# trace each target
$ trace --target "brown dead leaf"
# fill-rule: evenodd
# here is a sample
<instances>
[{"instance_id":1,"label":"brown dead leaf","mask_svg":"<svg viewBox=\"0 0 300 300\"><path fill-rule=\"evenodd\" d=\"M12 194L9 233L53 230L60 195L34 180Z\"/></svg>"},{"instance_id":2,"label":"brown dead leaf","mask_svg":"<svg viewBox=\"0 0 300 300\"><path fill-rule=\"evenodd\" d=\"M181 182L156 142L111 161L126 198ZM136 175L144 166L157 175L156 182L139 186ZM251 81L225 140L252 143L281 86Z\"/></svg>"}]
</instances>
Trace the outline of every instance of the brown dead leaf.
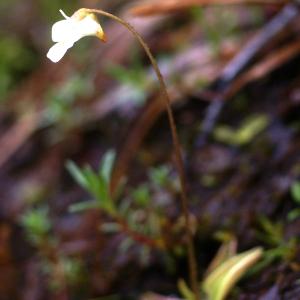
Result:
<instances>
[{"instance_id":1,"label":"brown dead leaf","mask_svg":"<svg viewBox=\"0 0 300 300\"><path fill-rule=\"evenodd\" d=\"M175 12L181 10L190 8L194 6L220 5L226 5L247 4L251 4L264 5L268 4L277 5L282 5L288 2L284 0L184 0L186 1L178 0L169 0L165 1L150 1L143 4L138 5L134 7L130 10L130 13L137 16L147 16L159 14L163 14Z\"/></svg>"},{"instance_id":2,"label":"brown dead leaf","mask_svg":"<svg viewBox=\"0 0 300 300\"><path fill-rule=\"evenodd\" d=\"M272 53L266 58L263 61L256 64L246 72L236 79L228 91L225 96L227 99L231 97L235 94L247 84L254 81L264 77L268 74L288 61L297 55L300 51L300 41L295 41L284 47Z\"/></svg>"}]
</instances>

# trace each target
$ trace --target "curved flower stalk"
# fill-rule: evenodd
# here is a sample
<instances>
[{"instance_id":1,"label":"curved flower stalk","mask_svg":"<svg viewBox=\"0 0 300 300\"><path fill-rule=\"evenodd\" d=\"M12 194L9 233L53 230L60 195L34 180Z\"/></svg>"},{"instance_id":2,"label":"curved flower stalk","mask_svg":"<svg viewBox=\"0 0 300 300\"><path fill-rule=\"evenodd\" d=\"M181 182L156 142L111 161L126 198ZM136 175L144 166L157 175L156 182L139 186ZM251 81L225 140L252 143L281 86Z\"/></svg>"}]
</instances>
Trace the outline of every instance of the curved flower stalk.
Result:
<instances>
[{"instance_id":1,"label":"curved flower stalk","mask_svg":"<svg viewBox=\"0 0 300 300\"><path fill-rule=\"evenodd\" d=\"M63 14L66 20L60 21L65 23L55 23L52 28L52 38L54 42L58 42L49 51L47 55L54 62L59 60L63 57L67 50L73 46L76 41L85 36L92 35L98 36L101 40L105 41L105 35L100 25L96 20L95 14L105 16L116 21L125 27L135 36L147 55L153 67L158 79L165 104L172 136L176 163L181 186L181 204L182 212L185 222L185 226L187 238L187 248L191 286L196 300L200 300L200 294L197 279L197 266L193 242L193 236L188 207L188 203L186 183L186 179L184 169L184 165L176 126L171 106L171 101L164 80L157 63L148 46L139 33L126 21L114 15L99 9L95 9L81 8L73 14L70 18ZM59 33L56 37L57 30L60 27L69 33L67 35ZM54 47L60 48L56 52ZM70 40L67 36L71 37Z\"/></svg>"}]
</instances>

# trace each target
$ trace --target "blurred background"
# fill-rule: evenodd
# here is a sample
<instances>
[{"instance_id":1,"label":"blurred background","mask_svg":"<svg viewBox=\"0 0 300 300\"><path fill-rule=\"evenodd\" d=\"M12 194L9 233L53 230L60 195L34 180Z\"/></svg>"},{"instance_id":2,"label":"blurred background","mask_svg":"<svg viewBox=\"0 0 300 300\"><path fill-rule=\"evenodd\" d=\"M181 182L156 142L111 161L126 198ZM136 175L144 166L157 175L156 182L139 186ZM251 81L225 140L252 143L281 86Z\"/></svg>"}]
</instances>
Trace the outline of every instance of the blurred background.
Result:
<instances>
[{"instance_id":1,"label":"blurred background","mask_svg":"<svg viewBox=\"0 0 300 300\"><path fill-rule=\"evenodd\" d=\"M98 17L107 37L106 44L93 37L82 38L57 65L47 59L46 54L51 45L51 26L62 18L59 8L70 16L80 7L101 8L128 20L147 41L165 78L172 103L182 145L187 178L192 230L194 234L199 285L202 289L203 299L219 300L224 299L296 300L300 298L300 81L300 33L299 8L294 1L203 0L143 1L95 0L70 1L62 0L0 0L0 300L135 299L151 300L188 299L188 289L179 279L188 280L185 229L179 202L180 191L178 176L174 167L172 142L163 100L160 96L157 80L147 58L134 38L126 29L110 19ZM257 264L243 266L243 280L236 285L231 285L221 298L213 298L201 283L224 259L255 247L262 247L264 251ZM230 251L218 257L220 246Z\"/></svg>"}]
</instances>

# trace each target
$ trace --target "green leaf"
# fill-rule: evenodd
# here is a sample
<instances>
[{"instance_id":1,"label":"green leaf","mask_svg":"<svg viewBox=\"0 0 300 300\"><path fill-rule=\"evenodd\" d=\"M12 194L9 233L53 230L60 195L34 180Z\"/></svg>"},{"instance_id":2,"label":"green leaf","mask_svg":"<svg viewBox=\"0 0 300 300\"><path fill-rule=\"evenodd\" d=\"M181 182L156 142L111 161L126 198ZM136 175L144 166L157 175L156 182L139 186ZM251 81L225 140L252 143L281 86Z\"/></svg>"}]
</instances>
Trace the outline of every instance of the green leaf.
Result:
<instances>
[{"instance_id":1,"label":"green leaf","mask_svg":"<svg viewBox=\"0 0 300 300\"><path fill-rule=\"evenodd\" d=\"M194 294L183 279L179 279L178 282L178 288L181 294L184 298L186 300L195 300L195 298Z\"/></svg>"},{"instance_id":2,"label":"green leaf","mask_svg":"<svg viewBox=\"0 0 300 300\"><path fill-rule=\"evenodd\" d=\"M245 120L241 128L237 131L236 142L237 143L242 145L245 144L249 143L254 137L267 127L269 121L267 117L263 115L255 115Z\"/></svg>"},{"instance_id":3,"label":"green leaf","mask_svg":"<svg viewBox=\"0 0 300 300\"><path fill-rule=\"evenodd\" d=\"M99 196L99 192L100 188L99 187L99 179L98 177L91 168L90 166L85 166L84 170L83 171L85 177L87 181L87 189L98 201Z\"/></svg>"},{"instance_id":4,"label":"green leaf","mask_svg":"<svg viewBox=\"0 0 300 300\"><path fill-rule=\"evenodd\" d=\"M110 201L109 191L109 187L106 181L102 177L98 177L98 200L103 203L107 203L105 202Z\"/></svg>"},{"instance_id":5,"label":"green leaf","mask_svg":"<svg viewBox=\"0 0 300 300\"><path fill-rule=\"evenodd\" d=\"M147 184L142 184L144 185L141 185L134 190L132 194L133 197L135 202L139 205L143 207L145 207L149 204L150 198L150 193L149 188Z\"/></svg>"},{"instance_id":6,"label":"green leaf","mask_svg":"<svg viewBox=\"0 0 300 300\"><path fill-rule=\"evenodd\" d=\"M234 129L233 129L230 127L225 125L221 125L217 127L216 128L213 133L216 140L227 144L234 145L236 144L236 137Z\"/></svg>"},{"instance_id":7,"label":"green leaf","mask_svg":"<svg viewBox=\"0 0 300 300\"><path fill-rule=\"evenodd\" d=\"M261 216L258 220L262 230L263 231L257 232L257 236L265 243L268 243L270 246L275 247L281 245L284 240L283 233L283 224L280 222L276 223L272 223L267 217Z\"/></svg>"},{"instance_id":8,"label":"green leaf","mask_svg":"<svg viewBox=\"0 0 300 300\"><path fill-rule=\"evenodd\" d=\"M71 175L78 184L84 188L88 189L88 182L86 177L83 171L72 161L67 161L66 166L67 169Z\"/></svg>"},{"instance_id":9,"label":"green leaf","mask_svg":"<svg viewBox=\"0 0 300 300\"><path fill-rule=\"evenodd\" d=\"M102 208L107 212L111 214L114 214L116 211L116 209L112 199L111 199L109 191L109 187L108 185L103 178L99 178L99 191L98 189L99 196L98 200Z\"/></svg>"},{"instance_id":10,"label":"green leaf","mask_svg":"<svg viewBox=\"0 0 300 300\"><path fill-rule=\"evenodd\" d=\"M108 184L110 181L111 175L115 158L115 151L111 150L107 152L106 153L101 162L99 169L99 174L103 176L103 177L106 181Z\"/></svg>"},{"instance_id":11,"label":"green leaf","mask_svg":"<svg viewBox=\"0 0 300 300\"><path fill-rule=\"evenodd\" d=\"M122 229L120 225L120 224L113 222L109 222L111 223L105 222L107 223L103 223L100 227L100 230L106 233L113 233L120 232Z\"/></svg>"},{"instance_id":12,"label":"green leaf","mask_svg":"<svg viewBox=\"0 0 300 300\"><path fill-rule=\"evenodd\" d=\"M295 209L289 212L288 215L288 219L289 221L293 221L297 219L298 218L300 218L300 208L296 209Z\"/></svg>"},{"instance_id":13,"label":"green leaf","mask_svg":"<svg viewBox=\"0 0 300 300\"><path fill-rule=\"evenodd\" d=\"M296 182L292 184L291 189L291 193L294 201L298 204L300 204L300 182Z\"/></svg>"},{"instance_id":14,"label":"green leaf","mask_svg":"<svg viewBox=\"0 0 300 300\"><path fill-rule=\"evenodd\" d=\"M227 143L227 144L240 146L248 144L254 137L266 128L269 123L268 117L264 115L255 115L248 118L241 124L240 128L236 129L232 128L228 126L221 126L217 127L214 131L214 135L215 139L221 142Z\"/></svg>"},{"instance_id":15,"label":"green leaf","mask_svg":"<svg viewBox=\"0 0 300 300\"><path fill-rule=\"evenodd\" d=\"M42 239L46 237L51 229L51 223L49 219L48 211L48 207L42 207L34 209L28 211L23 215L21 219L21 223L25 229L28 236L31 241L35 244L39 243Z\"/></svg>"},{"instance_id":16,"label":"green leaf","mask_svg":"<svg viewBox=\"0 0 300 300\"><path fill-rule=\"evenodd\" d=\"M98 202L94 201L83 201L85 202L81 202L70 205L69 210L71 213L80 212L86 210L95 208L99 208L99 206Z\"/></svg>"},{"instance_id":17,"label":"green leaf","mask_svg":"<svg viewBox=\"0 0 300 300\"><path fill-rule=\"evenodd\" d=\"M233 239L226 242L225 242L219 247L218 251L210 263L207 269L206 273L208 274L210 273L218 267L225 261L230 258L234 256L236 253L237 242L236 239Z\"/></svg>"},{"instance_id":18,"label":"green leaf","mask_svg":"<svg viewBox=\"0 0 300 300\"><path fill-rule=\"evenodd\" d=\"M164 165L159 167L153 168L151 168L150 171L149 175L153 183L160 187L163 187L168 181L170 173L170 169L168 166L164 166Z\"/></svg>"},{"instance_id":19,"label":"green leaf","mask_svg":"<svg viewBox=\"0 0 300 300\"><path fill-rule=\"evenodd\" d=\"M228 294L232 288L236 283L245 273L261 256L263 252L262 248L258 247L240 254L234 256L228 259L220 265L207 276L203 283L203 288L209 300L223 300Z\"/></svg>"}]
</instances>

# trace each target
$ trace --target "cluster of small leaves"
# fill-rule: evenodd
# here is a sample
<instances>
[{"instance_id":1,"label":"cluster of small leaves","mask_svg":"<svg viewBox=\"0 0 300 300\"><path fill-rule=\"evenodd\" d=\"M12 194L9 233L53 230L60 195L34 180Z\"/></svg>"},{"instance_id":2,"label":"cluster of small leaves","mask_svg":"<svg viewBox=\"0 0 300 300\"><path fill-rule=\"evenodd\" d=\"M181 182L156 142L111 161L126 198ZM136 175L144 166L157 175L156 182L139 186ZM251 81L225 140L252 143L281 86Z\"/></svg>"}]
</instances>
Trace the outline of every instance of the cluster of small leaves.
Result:
<instances>
[{"instance_id":1,"label":"cluster of small leaves","mask_svg":"<svg viewBox=\"0 0 300 300\"><path fill-rule=\"evenodd\" d=\"M299 240L296 236L288 239L284 238L284 228L281 222L276 223L272 223L268 218L264 217L260 217L259 221L260 229L257 233L257 237L265 243L270 248L265 251L263 256L259 264L253 269L253 274L258 272L275 261L282 260L286 262L291 262L295 258L297 247Z\"/></svg>"},{"instance_id":2,"label":"cluster of small leaves","mask_svg":"<svg viewBox=\"0 0 300 300\"><path fill-rule=\"evenodd\" d=\"M159 166L161 167L151 168L148 175L149 179L146 183L143 183L132 189L126 199L121 203L128 203L120 206L122 215L129 219L133 226L138 229L139 225L134 218L135 214L146 214L145 224L148 229L154 235L159 235L159 224L164 214L162 208L169 204L168 196L164 190L176 190L178 182L177 182L176 178L170 176L171 169L166 166Z\"/></svg>"},{"instance_id":3,"label":"cluster of small leaves","mask_svg":"<svg viewBox=\"0 0 300 300\"><path fill-rule=\"evenodd\" d=\"M161 166L150 169L148 174L149 180L145 183L143 183L134 188L129 191L128 195L123 198L118 207L118 213L122 219L126 221L130 229L144 236L149 237L159 245L164 246L162 226L166 223L166 206L171 202L167 190L176 192L178 188L178 180L170 175L171 169L166 166ZM139 244L139 254L140 262L144 265L149 264L150 250L149 246ZM124 252L137 243L129 236L126 236L120 245L120 251ZM116 223L110 223L108 228L106 223L102 226L102 230L109 231L114 230L119 231L120 229ZM172 269L171 265L167 266ZM171 261L167 262L172 264Z\"/></svg>"},{"instance_id":4,"label":"cluster of small leaves","mask_svg":"<svg viewBox=\"0 0 300 300\"><path fill-rule=\"evenodd\" d=\"M41 206L37 208L32 208L25 212L21 218L20 222L30 243L37 248L39 255L39 259L41 271L48 277L48 284L51 289L58 290L65 287L66 284L71 285L76 284L81 281L83 268L81 263L78 259L64 256L64 255L58 253L58 242L52 234L52 223L49 216L49 210L47 206ZM57 256L57 259L53 260L53 256Z\"/></svg>"},{"instance_id":5,"label":"cluster of small leaves","mask_svg":"<svg viewBox=\"0 0 300 300\"><path fill-rule=\"evenodd\" d=\"M91 167L87 165L82 168L78 167L74 162L70 161L67 162L66 166L68 170L78 184L92 195L93 199L92 201L84 202L79 203L71 206L71 210L73 212L87 209L92 208L97 208L101 209L110 215L114 215L116 212L116 208L114 202L111 198L109 190L109 186L113 163L114 162L115 154L113 151L108 151L104 156L103 160L101 161L97 172L93 171Z\"/></svg>"},{"instance_id":6,"label":"cluster of small leaves","mask_svg":"<svg viewBox=\"0 0 300 300\"><path fill-rule=\"evenodd\" d=\"M164 190L170 190L177 194L178 188L178 180L170 175L171 169L165 166L150 169L149 174L149 181L141 184L129 191L128 195L124 196L121 201L111 198L109 191L110 178L115 155L113 151L108 151L104 156L97 171L92 170L90 166L79 167L73 162L68 162L66 166L68 170L77 183L83 188L92 196L92 200L78 203L71 206L71 211L76 212L88 209L95 208L99 209L111 217L111 220L101 224L101 230L106 233L113 234L123 231L124 222L126 225L125 234L127 229L128 230L139 235L149 238L159 244L163 245L161 227L165 222L166 216L164 212L164 207L170 203L170 195ZM127 234L119 246L121 251L128 251L136 242L131 234ZM139 244L141 261L145 263L149 260L150 250L147 244Z\"/></svg>"},{"instance_id":7,"label":"cluster of small leaves","mask_svg":"<svg viewBox=\"0 0 300 300\"><path fill-rule=\"evenodd\" d=\"M91 167L87 165L81 168L77 166L74 162L70 161L67 162L66 166L69 172L78 184L92 195L93 201L83 202L72 206L70 210L75 211L93 208L99 208L109 214L113 215L117 213L117 207L110 195L109 188L111 173L115 157L115 153L112 151L108 151L104 156L100 163L97 171L94 171ZM150 182L146 184L142 184L132 190L130 196L133 200L126 201L122 201L119 211L122 214L128 210L128 203L133 203L144 209L151 206L151 187L154 189L160 189L168 185L177 188L177 181L169 178L170 170L167 166L163 166L161 167L151 169L149 173Z\"/></svg>"},{"instance_id":8,"label":"cluster of small leaves","mask_svg":"<svg viewBox=\"0 0 300 300\"><path fill-rule=\"evenodd\" d=\"M39 208L31 209L24 213L21 219L21 223L25 230L27 236L30 241L35 245L39 245L43 243L48 237L51 229L51 224L48 213L48 208L46 207L41 207Z\"/></svg>"}]
</instances>

